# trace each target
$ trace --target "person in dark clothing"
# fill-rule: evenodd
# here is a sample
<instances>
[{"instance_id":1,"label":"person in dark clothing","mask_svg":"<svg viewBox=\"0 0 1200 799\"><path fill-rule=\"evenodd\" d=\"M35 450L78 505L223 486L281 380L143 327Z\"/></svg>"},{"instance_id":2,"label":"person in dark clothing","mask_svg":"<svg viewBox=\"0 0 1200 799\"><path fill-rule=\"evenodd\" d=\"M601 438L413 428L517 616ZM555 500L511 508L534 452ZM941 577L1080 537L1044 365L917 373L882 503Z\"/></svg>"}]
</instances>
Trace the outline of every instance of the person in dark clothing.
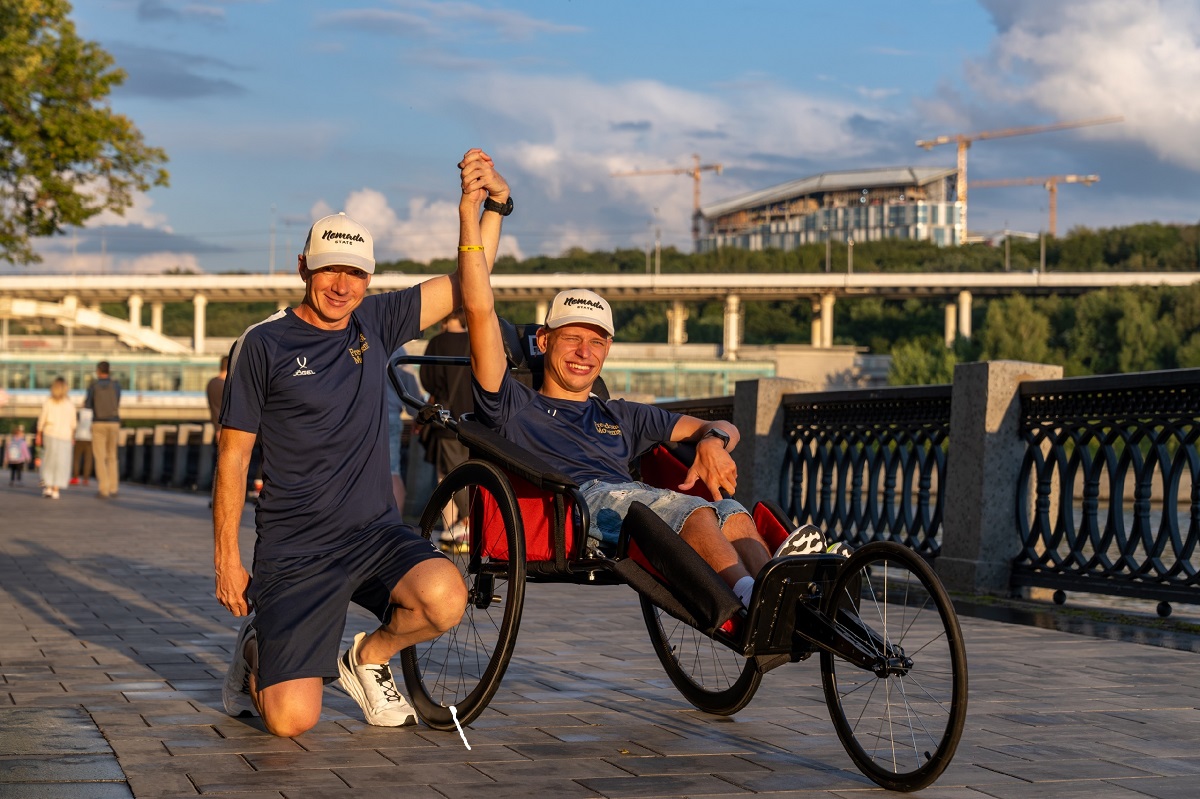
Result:
<instances>
[{"instance_id":1,"label":"person in dark clothing","mask_svg":"<svg viewBox=\"0 0 1200 799\"><path fill-rule=\"evenodd\" d=\"M96 369L97 378L87 390L84 407L93 410L92 444L98 488L97 496L103 499L115 497L119 488L118 440L120 425L119 409L121 390L120 382L110 377L110 364L106 361L100 361Z\"/></svg>"},{"instance_id":2,"label":"person in dark clothing","mask_svg":"<svg viewBox=\"0 0 1200 799\"><path fill-rule=\"evenodd\" d=\"M429 395L429 402L443 406L456 418L472 410L473 406L470 369L463 366L427 363L420 366L420 379ZM468 460L469 452L453 432L437 427L431 429L426 444L426 460L435 465L439 482L456 467ZM425 352L426 356L469 356L469 342L463 311L459 308L443 321L442 330L430 340ZM447 544L461 544L467 540L467 530L462 520L466 517L465 496L460 493L455 499L457 518L450 520L452 526L441 533L441 542Z\"/></svg>"}]
</instances>

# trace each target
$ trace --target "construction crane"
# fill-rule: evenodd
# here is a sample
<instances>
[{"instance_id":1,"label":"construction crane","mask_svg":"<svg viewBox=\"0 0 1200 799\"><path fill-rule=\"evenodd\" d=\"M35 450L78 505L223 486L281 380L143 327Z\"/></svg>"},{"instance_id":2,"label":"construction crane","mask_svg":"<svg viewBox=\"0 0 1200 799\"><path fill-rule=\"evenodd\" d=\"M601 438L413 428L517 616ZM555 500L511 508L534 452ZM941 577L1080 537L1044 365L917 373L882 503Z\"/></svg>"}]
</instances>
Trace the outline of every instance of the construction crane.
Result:
<instances>
[{"instance_id":1,"label":"construction crane","mask_svg":"<svg viewBox=\"0 0 1200 799\"><path fill-rule=\"evenodd\" d=\"M1042 125L1002 129L968 134L951 134L917 141L916 145L928 150L935 146L953 143L957 144L957 170L956 189L957 197L962 205L962 227L964 240L968 233L967 218L968 200L967 166L967 151L973 141L1039 133L1097 125L1114 123L1124 121L1122 116L1106 117Z\"/></svg>"},{"instance_id":2,"label":"construction crane","mask_svg":"<svg viewBox=\"0 0 1200 799\"><path fill-rule=\"evenodd\" d=\"M1048 198L1049 218L1048 231L1051 236L1056 236L1057 220L1057 188L1059 183L1077 183L1090 186L1100 180L1099 175L1076 175L1072 174L1046 177L1033 177L972 181L970 185L974 188L983 188L1030 185L1042 185L1048 192Z\"/></svg>"},{"instance_id":3,"label":"construction crane","mask_svg":"<svg viewBox=\"0 0 1200 799\"><path fill-rule=\"evenodd\" d=\"M701 172L710 170L719 175L723 170L723 165L719 163L701 165L699 154L692 154L693 166L689 167L648 170L639 170L610 173L615 177L649 176L662 175L690 175L693 180L693 204L692 235L694 241L698 240L700 232L700 202Z\"/></svg>"}]
</instances>

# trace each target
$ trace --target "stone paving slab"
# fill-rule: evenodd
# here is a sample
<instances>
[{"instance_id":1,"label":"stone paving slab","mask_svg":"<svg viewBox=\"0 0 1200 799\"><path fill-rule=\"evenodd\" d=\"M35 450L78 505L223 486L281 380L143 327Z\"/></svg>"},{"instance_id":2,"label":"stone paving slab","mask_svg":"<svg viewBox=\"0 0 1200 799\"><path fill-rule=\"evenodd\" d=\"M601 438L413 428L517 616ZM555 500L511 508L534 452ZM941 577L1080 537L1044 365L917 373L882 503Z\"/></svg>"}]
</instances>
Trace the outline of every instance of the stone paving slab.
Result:
<instances>
[{"instance_id":1,"label":"stone paving slab","mask_svg":"<svg viewBox=\"0 0 1200 799\"><path fill-rule=\"evenodd\" d=\"M513 662L491 707L466 731L473 748L466 751L457 735L424 728L380 729L364 724L354 703L331 686L320 725L294 740L266 735L258 721L227 718L220 710L220 687L238 624L212 597L211 536L206 497L129 486L111 503L69 489L57 503L26 489L0 489L6 523L0 531L0 797L152 797L235 796L244 799L332 799L377 794L411 797L686 797L862 797L886 793L858 773L838 741L824 706L818 665L813 660L770 672L752 703L733 718L708 717L683 701L662 672L644 631L635 595L623 587L531 585ZM963 617L971 668L971 709L958 755L938 784L918 794L931 799L981 799L1195 797L1200 773L1200 654ZM355 609L345 639L371 622ZM252 543L250 507L243 523L243 545L248 557Z\"/></svg>"}]
</instances>

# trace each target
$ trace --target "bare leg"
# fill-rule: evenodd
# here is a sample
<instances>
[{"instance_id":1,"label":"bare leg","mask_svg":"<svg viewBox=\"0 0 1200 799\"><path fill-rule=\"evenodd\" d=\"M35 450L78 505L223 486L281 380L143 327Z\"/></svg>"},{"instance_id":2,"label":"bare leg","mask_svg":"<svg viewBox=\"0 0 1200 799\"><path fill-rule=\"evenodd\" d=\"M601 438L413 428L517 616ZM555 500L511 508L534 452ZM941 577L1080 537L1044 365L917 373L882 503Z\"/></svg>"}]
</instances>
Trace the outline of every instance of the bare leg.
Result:
<instances>
[{"instance_id":1,"label":"bare leg","mask_svg":"<svg viewBox=\"0 0 1200 799\"><path fill-rule=\"evenodd\" d=\"M757 531L749 515L741 513L729 517L724 528L719 526L716 513L710 509L702 508L688 516L680 535L722 578L731 588L743 577L757 575L763 566L770 558L770 553Z\"/></svg>"},{"instance_id":2,"label":"bare leg","mask_svg":"<svg viewBox=\"0 0 1200 799\"><path fill-rule=\"evenodd\" d=\"M364 638L357 654L359 663L387 663L402 649L437 636L458 624L465 609L467 598L466 586L456 567L447 559L435 559L421 562L402 578L390 594L394 608L389 622Z\"/></svg>"},{"instance_id":3,"label":"bare leg","mask_svg":"<svg viewBox=\"0 0 1200 799\"><path fill-rule=\"evenodd\" d=\"M244 652L250 668L250 694L268 732L281 737L294 737L312 728L319 720L322 703L323 681L320 677L297 679L274 684L259 691L257 687L257 672L258 662L256 641L248 641Z\"/></svg>"}]
</instances>

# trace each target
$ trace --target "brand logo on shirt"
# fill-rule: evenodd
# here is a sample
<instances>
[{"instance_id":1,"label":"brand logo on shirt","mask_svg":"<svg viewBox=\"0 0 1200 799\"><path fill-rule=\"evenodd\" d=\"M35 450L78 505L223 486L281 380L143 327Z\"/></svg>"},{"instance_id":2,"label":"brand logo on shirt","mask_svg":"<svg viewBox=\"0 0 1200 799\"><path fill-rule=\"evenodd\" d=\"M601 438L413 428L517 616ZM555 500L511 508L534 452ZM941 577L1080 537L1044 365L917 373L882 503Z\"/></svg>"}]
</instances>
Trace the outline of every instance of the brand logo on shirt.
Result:
<instances>
[{"instance_id":1,"label":"brand logo on shirt","mask_svg":"<svg viewBox=\"0 0 1200 799\"><path fill-rule=\"evenodd\" d=\"M316 373L311 369L307 368L307 358L302 356L295 358L299 368L294 372L292 376L298 376L315 375Z\"/></svg>"},{"instance_id":2,"label":"brand logo on shirt","mask_svg":"<svg viewBox=\"0 0 1200 799\"><path fill-rule=\"evenodd\" d=\"M600 422L595 422L594 425L597 432L603 435L608 435L617 436L621 435L621 430L619 425L615 424Z\"/></svg>"},{"instance_id":3,"label":"brand logo on shirt","mask_svg":"<svg viewBox=\"0 0 1200 799\"><path fill-rule=\"evenodd\" d=\"M359 339L360 347L356 349L350 347L349 352L355 363L361 365L362 363L362 353L370 348L364 334L359 333Z\"/></svg>"}]
</instances>

